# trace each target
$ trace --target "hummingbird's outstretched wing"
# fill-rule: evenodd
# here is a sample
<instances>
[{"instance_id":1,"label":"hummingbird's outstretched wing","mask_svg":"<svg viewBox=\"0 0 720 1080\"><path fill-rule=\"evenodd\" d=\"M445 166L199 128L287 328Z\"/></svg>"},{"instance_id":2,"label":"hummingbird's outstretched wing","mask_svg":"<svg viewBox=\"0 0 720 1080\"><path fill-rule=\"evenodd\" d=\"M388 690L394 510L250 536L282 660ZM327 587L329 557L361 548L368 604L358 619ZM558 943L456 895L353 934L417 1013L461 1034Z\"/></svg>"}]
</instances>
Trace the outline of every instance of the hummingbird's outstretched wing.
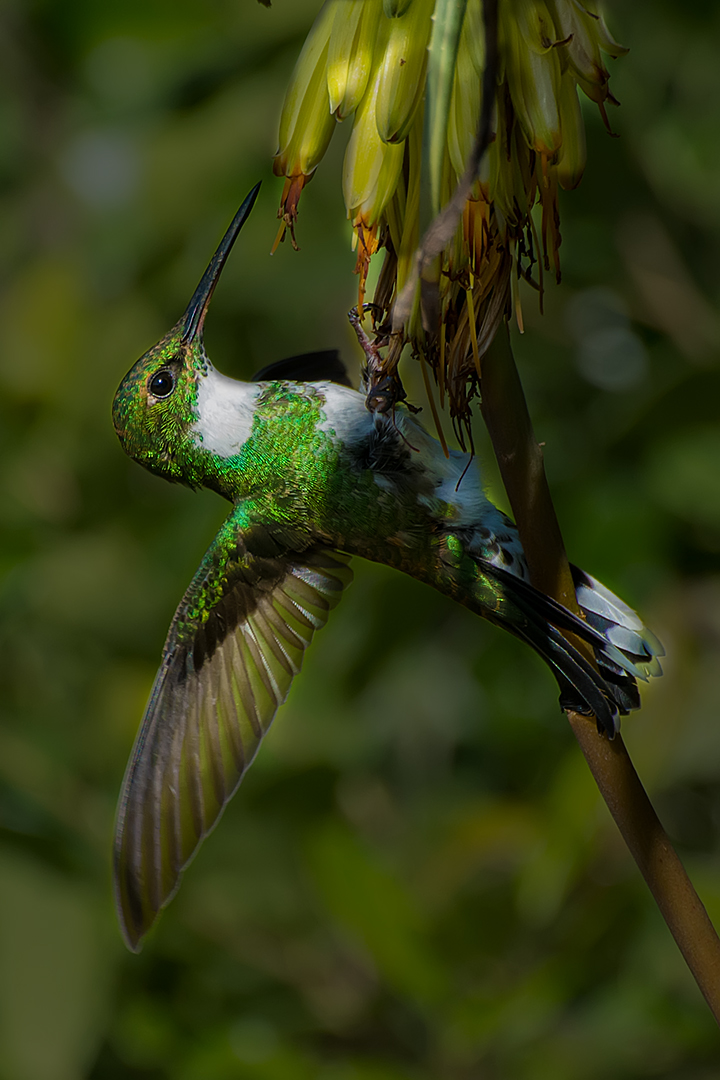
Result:
<instances>
[{"instance_id":1,"label":"hummingbird's outstretched wing","mask_svg":"<svg viewBox=\"0 0 720 1080\"><path fill-rule=\"evenodd\" d=\"M274 362L264 367L252 376L252 382L279 380L284 380L306 382L329 381L352 388L354 388L338 350L334 349L300 354Z\"/></svg>"},{"instance_id":2,"label":"hummingbird's outstretched wing","mask_svg":"<svg viewBox=\"0 0 720 1080\"><path fill-rule=\"evenodd\" d=\"M322 627L352 577L348 556L305 543L290 531L248 522L247 516L237 507L221 528L175 614L148 705L126 773L118 809L115 844L116 900L126 941L133 951L178 887L181 873L233 794L286 695L316 630Z\"/></svg>"}]
</instances>

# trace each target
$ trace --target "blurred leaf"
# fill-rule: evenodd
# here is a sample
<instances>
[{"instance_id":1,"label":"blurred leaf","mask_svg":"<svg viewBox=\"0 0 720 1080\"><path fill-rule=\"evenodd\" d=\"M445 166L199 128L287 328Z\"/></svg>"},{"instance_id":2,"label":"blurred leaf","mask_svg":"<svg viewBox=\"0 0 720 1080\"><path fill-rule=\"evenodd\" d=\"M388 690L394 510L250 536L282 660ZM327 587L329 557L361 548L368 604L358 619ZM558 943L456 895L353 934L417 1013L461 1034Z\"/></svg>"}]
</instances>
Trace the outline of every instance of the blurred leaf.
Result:
<instances>
[{"instance_id":1,"label":"blurred leaf","mask_svg":"<svg viewBox=\"0 0 720 1080\"><path fill-rule=\"evenodd\" d=\"M33 861L3 852L0 858L0 967L4 975L0 983L0 1072L10 1080L73 1080L85 1074L97 1051L110 1003L110 972L119 953L117 946L110 948L97 918L96 898L84 885L62 877Z\"/></svg>"},{"instance_id":2,"label":"blurred leaf","mask_svg":"<svg viewBox=\"0 0 720 1080\"><path fill-rule=\"evenodd\" d=\"M648 465L648 481L655 500L665 509L693 525L714 532L720 547L720 426L701 425L693 427L664 438L653 446Z\"/></svg>"},{"instance_id":3,"label":"blurred leaf","mask_svg":"<svg viewBox=\"0 0 720 1080\"><path fill-rule=\"evenodd\" d=\"M310 863L317 887L334 919L356 937L368 951L379 971L397 991L423 1004L429 1004L444 992L445 974L432 953L423 933L423 917L411 895L399 880L381 866L368 850L362 848L350 832L335 824L324 827L309 840Z\"/></svg>"}]
</instances>

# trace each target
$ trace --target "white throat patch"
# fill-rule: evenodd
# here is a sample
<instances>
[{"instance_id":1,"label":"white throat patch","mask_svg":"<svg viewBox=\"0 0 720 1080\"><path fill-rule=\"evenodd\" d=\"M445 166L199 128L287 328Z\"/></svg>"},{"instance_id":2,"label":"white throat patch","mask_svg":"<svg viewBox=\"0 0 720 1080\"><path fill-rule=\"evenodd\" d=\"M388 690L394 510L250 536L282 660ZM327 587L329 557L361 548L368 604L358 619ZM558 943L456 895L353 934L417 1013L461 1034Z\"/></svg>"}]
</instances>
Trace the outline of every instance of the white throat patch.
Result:
<instances>
[{"instance_id":1,"label":"white throat patch","mask_svg":"<svg viewBox=\"0 0 720 1080\"><path fill-rule=\"evenodd\" d=\"M197 399L198 420L192 429L200 445L210 452L224 458L236 455L250 436L256 399L260 390L259 384L240 382L224 376L209 365L207 374L198 376Z\"/></svg>"}]
</instances>

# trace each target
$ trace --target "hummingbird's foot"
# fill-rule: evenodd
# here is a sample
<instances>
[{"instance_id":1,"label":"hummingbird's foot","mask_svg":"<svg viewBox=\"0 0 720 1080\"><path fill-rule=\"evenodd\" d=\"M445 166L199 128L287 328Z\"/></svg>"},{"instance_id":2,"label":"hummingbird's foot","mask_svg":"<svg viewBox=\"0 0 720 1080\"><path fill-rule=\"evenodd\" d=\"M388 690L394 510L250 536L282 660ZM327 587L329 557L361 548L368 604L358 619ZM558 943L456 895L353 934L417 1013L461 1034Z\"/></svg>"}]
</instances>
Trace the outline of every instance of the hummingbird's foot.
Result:
<instances>
[{"instance_id":1,"label":"hummingbird's foot","mask_svg":"<svg viewBox=\"0 0 720 1080\"><path fill-rule=\"evenodd\" d=\"M363 386L366 391L366 406L370 412L386 413L394 409L399 402L406 400L406 394L397 372L397 362L388 364L388 358L382 358L379 349L390 344L389 335L383 333L383 327L375 334L375 340L371 341L362 324L362 316L367 312L371 312L373 323L373 333L377 330L377 318L384 314L378 305L367 303L362 306L362 314L357 306L348 313L349 321L355 332L366 359L363 375ZM399 354L399 350L390 350L394 351Z\"/></svg>"},{"instance_id":2,"label":"hummingbird's foot","mask_svg":"<svg viewBox=\"0 0 720 1080\"><path fill-rule=\"evenodd\" d=\"M398 403L406 400L406 394L399 378L396 374L385 375L369 387L366 397L366 406L369 411L383 414L394 410Z\"/></svg>"},{"instance_id":3,"label":"hummingbird's foot","mask_svg":"<svg viewBox=\"0 0 720 1080\"><path fill-rule=\"evenodd\" d=\"M373 324L373 332L377 331L377 317L382 315L382 311L378 306L371 303L364 303L361 312L356 305L348 313L348 319L355 332L366 359L366 367L370 370L380 370L383 364L383 360L378 351L380 344L387 344L383 341L378 343L377 333L375 342L371 342L362 324L362 320L366 312L371 312Z\"/></svg>"}]
</instances>

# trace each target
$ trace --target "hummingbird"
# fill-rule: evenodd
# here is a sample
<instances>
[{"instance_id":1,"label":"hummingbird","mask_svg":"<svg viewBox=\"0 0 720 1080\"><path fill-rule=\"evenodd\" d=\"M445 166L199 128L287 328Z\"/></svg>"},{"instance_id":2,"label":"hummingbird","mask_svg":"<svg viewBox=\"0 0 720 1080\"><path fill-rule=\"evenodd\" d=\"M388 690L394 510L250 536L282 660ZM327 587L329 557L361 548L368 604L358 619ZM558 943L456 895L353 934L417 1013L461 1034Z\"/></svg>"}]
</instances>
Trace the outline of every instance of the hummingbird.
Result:
<instances>
[{"instance_id":1,"label":"hummingbird","mask_svg":"<svg viewBox=\"0 0 720 1080\"><path fill-rule=\"evenodd\" d=\"M118 806L114 854L115 891L125 943L134 951L179 886L182 872L238 787L302 663L304 653L352 580L352 555L385 564L430 585L533 647L548 664L561 689L561 705L594 716L600 731L612 739L619 727L618 716L640 706L636 680L661 674L662 647L634 611L588 574L572 568L581 619L531 585L516 525L486 498L479 469L467 453L445 451L402 402L391 412L369 411L365 395L354 389L335 351L294 357L266 367L247 383L219 374L204 351L203 326L210 301L228 255L257 198L259 183L241 205L178 323L126 374L113 401L113 424L125 453L156 475L194 488L209 487L230 502L230 511L204 557L173 618L147 708L128 765ZM591 645L595 667L567 640L563 631Z\"/></svg>"}]
</instances>

